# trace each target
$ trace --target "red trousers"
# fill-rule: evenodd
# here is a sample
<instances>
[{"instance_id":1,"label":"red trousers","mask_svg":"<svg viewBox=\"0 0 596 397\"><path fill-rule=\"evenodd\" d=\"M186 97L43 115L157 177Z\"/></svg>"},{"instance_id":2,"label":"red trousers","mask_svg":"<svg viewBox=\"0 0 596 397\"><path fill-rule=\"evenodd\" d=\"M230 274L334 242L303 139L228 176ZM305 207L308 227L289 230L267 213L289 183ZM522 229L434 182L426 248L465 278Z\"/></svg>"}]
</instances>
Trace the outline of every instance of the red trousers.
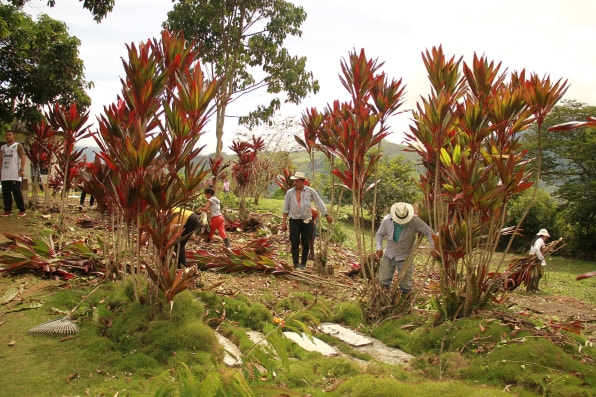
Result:
<instances>
[{"instance_id":1,"label":"red trousers","mask_svg":"<svg viewBox=\"0 0 596 397\"><path fill-rule=\"evenodd\" d=\"M208 239L212 238L216 230L218 230L218 232L219 236L223 239L227 238L227 235L225 231L225 220L222 214L211 218L210 223L210 230L208 235Z\"/></svg>"}]
</instances>

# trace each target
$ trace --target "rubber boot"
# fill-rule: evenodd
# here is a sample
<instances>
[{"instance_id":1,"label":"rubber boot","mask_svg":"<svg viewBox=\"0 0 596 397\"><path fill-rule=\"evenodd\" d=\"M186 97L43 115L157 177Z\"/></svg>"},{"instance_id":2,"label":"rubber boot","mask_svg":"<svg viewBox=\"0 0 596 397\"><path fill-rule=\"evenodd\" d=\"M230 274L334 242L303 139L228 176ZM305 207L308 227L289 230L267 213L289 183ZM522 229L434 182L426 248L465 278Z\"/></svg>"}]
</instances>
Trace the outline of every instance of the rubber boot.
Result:
<instances>
[{"instance_id":1,"label":"rubber boot","mask_svg":"<svg viewBox=\"0 0 596 397\"><path fill-rule=\"evenodd\" d=\"M230 244L229 238L225 238L223 239L224 245L228 248L230 248L231 245Z\"/></svg>"}]
</instances>

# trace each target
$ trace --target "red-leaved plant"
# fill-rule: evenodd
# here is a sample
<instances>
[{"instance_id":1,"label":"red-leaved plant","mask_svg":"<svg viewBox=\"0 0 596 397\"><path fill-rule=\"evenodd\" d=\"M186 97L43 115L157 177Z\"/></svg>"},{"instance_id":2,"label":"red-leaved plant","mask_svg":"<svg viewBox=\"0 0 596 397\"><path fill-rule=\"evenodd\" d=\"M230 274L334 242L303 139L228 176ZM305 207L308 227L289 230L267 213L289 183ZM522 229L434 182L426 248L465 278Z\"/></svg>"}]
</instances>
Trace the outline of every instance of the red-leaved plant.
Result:
<instances>
[{"instance_id":1,"label":"red-leaved plant","mask_svg":"<svg viewBox=\"0 0 596 397\"><path fill-rule=\"evenodd\" d=\"M498 280L489 276L489 267L504 226L507 203L513 196L532 186L527 167L526 151L520 150L519 133L561 98L566 82L550 86L548 79L540 79L534 76L527 80L524 71L510 74L500 71L500 65L475 55L471 64L446 58L441 47L426 52L423 57L432 89L430 94L419 102L413 116L415 123L407 137L409 149L419 154L426 171L420 178L420 187L425 196L422 212L427 214L432 228L437 232L435 246L440 262L440 292L434 300L443 318L454 318L468 316L488 301L493 291L490 285ZM538 99L549 97L548 103L541 103Z\"/></svg>"},{"instance_id":2,"label":"red-leaved plant","mask_svg":"<svg viewBox=\"0 0 596 397\"><path fill-rule=\"evenodd\" d=\"M180 239L180 232L172 236L169 226L176 219L175 207L185 207L207 185L209 172L202 163L194 161L205 146L198 146L209 118L213 113L213 100L220 82L216 80L206 80L201 68L198 51L179 34L163 31L160 40L150 40L137 46L128 46L128 61L124 63L125 75L121 95L115 103L104 108L104 113L99 119L99 129L93 136L100 149L96 157L94 171L87 179L85 186L98 202L122 227L115 227L112 242L112 274L120 274L121 264L128 264L133 270L141 267L141 246L139 236L144 233L150 236L151 254L146 263L147 272L164 299L172 308L174 296L184 290L198 275L196 269L179 270L172 251ZM151 302L153 289L150 285L142 300ZM139 298L142 277L135 284L135 295ZM126 259L124 253L130 253Z\"/></svg>"},{"instance_id":3,"label":"red-leaved plant","mask_svg":"<svg viewBox=\"0 0 596 397\"><path fill-rule=\"evenodd\" d=\"M375 185L371 180L376 180L375 175L378 162L381 158L380 144L391 132L388 121L390 117L398 113L403 103L405 87L400 79L389 81L385 73L380 70L383 64L376 60L368 59L363 49L358 53L354 52L350 53L348 59L341 62L342 73L340 80L350 96L350 102L341 102L337 100L327 106L323 112L312 109L306 111L302 117L302 125L304 129L304 139L297 137L296 141L310 151L315 148L325 154L331 163L333 176L340 180L340 186L351 191L353 195L353 216L358 250L361 256L361 263L365 263L367 250L364 238L362 200L364 193ZM340 161L336 167L334 159ZM374 248L371 239L370 250Z\"/></svg>"}]
</instances>

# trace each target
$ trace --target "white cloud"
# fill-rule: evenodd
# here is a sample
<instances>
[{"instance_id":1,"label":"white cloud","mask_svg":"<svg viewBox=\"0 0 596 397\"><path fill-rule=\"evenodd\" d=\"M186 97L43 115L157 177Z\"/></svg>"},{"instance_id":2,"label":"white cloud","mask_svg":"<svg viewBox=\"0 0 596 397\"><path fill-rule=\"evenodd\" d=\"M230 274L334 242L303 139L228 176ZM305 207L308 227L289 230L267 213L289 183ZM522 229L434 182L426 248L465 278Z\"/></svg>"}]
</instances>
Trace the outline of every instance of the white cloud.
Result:
<instances>
[{"instance_id":1,"label":"white cloud","mask_svg":"<svg viewBox=\"0 0 596 397\"><path fill-rule=\"evenodd\" d=\"M407 87L406 108L413 108L420 96L428 94L428 83L421 57L423 51L442 44L445 54L470 61L475 52L497 62L511 71L525 69L527 73L550 75L551 80L568 79L571 86L565 97L596 105L596 53L593 49L596 38L596 3L591 0L498 0L487 2L472 0L433 1L423 0L403 2L380 0L294 0L294 4L304 7L309 16L302 27L303 37L289 39L287 45L293 55L308 56L307 68L313 71L321 86L321 92L309 98L299 107L288 107L284 114L299 114L308 107L322 108L336 99L346 100L346 93L339 80L340 60L347 57L350 51L364 48L367 55L385 63L383 70L392 78L403 80ZM125 45L159 37L162 23L173 6L170 0L116 0L115 10L98 25L77 0L56 0L56 8L49 9L34 0L24 10L35 16L41 9L53 18L65 21L70 33L81 39L80 56L86 62L86 79L94 81L96 87L89 92L93 100L92 115L100 114L105 106L113 102L120 91L120 78L123 74L121 57L127 58ZM400 143L402 132L408 129L409 115L401 114L392 123L396 131L390 139ZM248 106L266 101L255 97L233 104L230 110L235 113L246 111ZM230 133L237 129L236 121L228 120L226 126L227 141L223 147L229 146ZM214 150L214 139L209 139L208 150Z\"/></svg>"}]
</instances>

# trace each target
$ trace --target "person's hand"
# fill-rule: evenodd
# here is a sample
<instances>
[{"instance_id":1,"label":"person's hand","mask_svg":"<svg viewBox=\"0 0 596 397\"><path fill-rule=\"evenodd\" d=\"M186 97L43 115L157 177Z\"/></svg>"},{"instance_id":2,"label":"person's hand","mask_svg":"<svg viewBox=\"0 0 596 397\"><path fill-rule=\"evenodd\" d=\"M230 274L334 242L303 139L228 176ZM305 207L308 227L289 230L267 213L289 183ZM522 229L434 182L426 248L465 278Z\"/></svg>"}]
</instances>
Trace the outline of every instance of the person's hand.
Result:
<instances>
[{"instance_id":1,"label":"person's hand","mask_svg":"<svg viewBox=\"0 0 596 397\"><path fill-rule=\"evenodd\" d=\"M383 254L383 250L381 249L379 250L377 250L376 253L377 258L381 259L379 258L381 258Z\"/></svg>"},{"instance_id":2,"label":"person's hand","mask_svg":"<svg viewBox=\"0 0 596 397\"><path fill-rule=\"evenodd\" d=\"M285 223L282 224L281 231L284 232L287 230L287 223L283 222Z\"/></svg>"},{"instance_id":3,"label":"person's hand","mask_svg":"<svg viewBox=\"0 0 596 397\"><path fill-rule=\"evenodd\" d=\"M545 260L543 260L542 259L541 266L546 266L547 264Z\"/></svg>"},{"instance_id":4,"label":"person's hand","mask_svg":"<svg viewBox=\"0 0 596 397\"><path fill-rule=\"evenodd\" d=\"M333 218L328 214L327 213L326 218L327 221L330 225L333 221Z\"/></svg>"},{"instance_id":5,"label":"person's hand","mask_svg":"<svg viewBox=\"0 0 596 397\"><path fill-rule=\"evenodd\" d=\"M150 236L148 232L141 232L140 241L139 241L141 245L146 245L148 241Z\"/></svg>"}]
</instances>

